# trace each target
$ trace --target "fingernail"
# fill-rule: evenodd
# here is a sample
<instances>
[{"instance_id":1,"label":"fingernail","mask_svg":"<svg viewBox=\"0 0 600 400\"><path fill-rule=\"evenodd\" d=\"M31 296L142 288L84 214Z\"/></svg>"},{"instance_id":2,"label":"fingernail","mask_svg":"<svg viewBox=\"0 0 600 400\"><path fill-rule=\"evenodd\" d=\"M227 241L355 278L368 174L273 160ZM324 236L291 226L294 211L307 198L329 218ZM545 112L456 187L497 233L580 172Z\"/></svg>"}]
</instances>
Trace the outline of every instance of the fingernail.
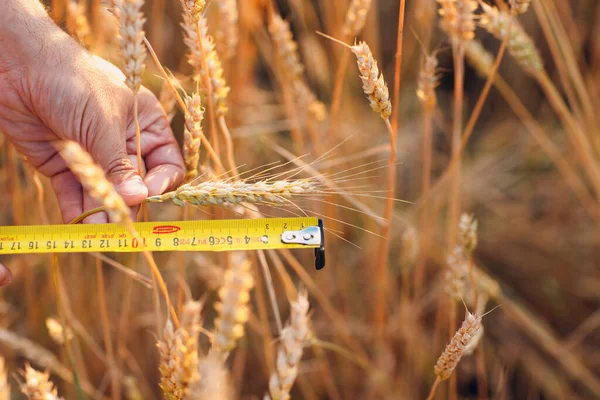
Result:
<instances>
[{"instance_id":1,"label":"fingernail","mask_svg":"<svg viewBox=\"0 0 600 400\"><path fill-rule=\"evenodd\" d=\"M123 182L119 185L117 189L122 196L133 197L141 196L146 197L148 192L147 188L140 177L136 175L136 176L129 179Z\"/></svg>"},{"instance_id":2,"label":"fingernail","mask_svg":"<svg viewBox=\"0 0 600 400\"><path fill-rule=\"evenodd\" d=\"M0 270L1 268L0 277L0 286L4 286L9 284L13 281L13 276L10 270L2 265L0 263Z\"/></svg>"}]
</instances>

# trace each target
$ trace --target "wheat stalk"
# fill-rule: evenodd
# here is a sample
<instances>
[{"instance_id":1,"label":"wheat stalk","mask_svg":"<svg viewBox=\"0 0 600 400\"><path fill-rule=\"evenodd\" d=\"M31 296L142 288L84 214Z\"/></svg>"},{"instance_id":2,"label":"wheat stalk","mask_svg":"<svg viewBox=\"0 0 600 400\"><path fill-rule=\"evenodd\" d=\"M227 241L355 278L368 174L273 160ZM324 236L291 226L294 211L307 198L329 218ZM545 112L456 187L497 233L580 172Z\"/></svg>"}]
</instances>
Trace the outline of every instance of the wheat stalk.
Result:
<instances>
[{"instance_id":1,"label":"wheat stalk","mask_svg":"<svg viewBox=\"0 0 600 400\"><path fill-rule=\"evenodd\" d=\"M349 40L353 37L358 36L365 24L367 15L371 6L372 0L352 0L347 12L344 24L342 27L342 35L345 41Z\"/></svg>"},{"instance_id":2,"label":"wheat stalk","mask_svg":"<svg viewBox=\"0 0 600 400\"><path fill-rule=\"evenodd\" d=\"M21 384L21 392L26 395L28 399L35 400L63 400L58 395L57 389L55 388L53 383L49 379L51 375L47 372L43 373L35 370L29 364L25 364L25 369L22 374L26 381Z\"/></svg>"},{"instance_id":3,"label":"wheat stalk","mask_svg":"<svg viewBox=\"0 0 600 400\"><path fill-rule=\"evenodd\" d=\"M10 385L8 384L6 368L5 362L4 358L0 357L0 400L10 400Z\"/></svg>"},{"instance_id":4,"label":"wheat stalk","mask_svg":"<svg viewBox=\"0 0 600 400\"><path fill-rule=\"evenodd\" d=\"M200 330L200 321L201 303L192 301L185 304L182 311L180 327L175 331L171 322L167 321L163 334L163 339L158 344L160 359L159 369L161 376L160 385L166 400L179 400L188 398L194 385L201 379L198 370L198 337Z\"/></svg>"},{"instance_id":5,"label":"wheat stalk","mask_svg":"<svg viewBox=\"0 0 600 400\"><path fill-rule=\"evenodd\" d=\"M238 11L237 0L216 0L218 25L215 34L216 47L223 60L229 60L234 56L238 43L238 23L239 15Z\"/></svg>"},{"instance_id":6,"label":"wheat stalk","mask_svg":"<svg viewBox=\"0 0 600 400\"><path fill-rule=\"evenodd\" d=\"M176 113L175 107L177 103L177 93L172 90L169 83L165 83L162 88L159 94L159 101L168 119L169 123L171 123ZM179 86L176 81L173 86Z\"/></svg>"},{"instance_id":7,"label":"wheat stalk","mask_svg":"<svg viewBox=\"0 0 600 400\"><path fill-rule=\"evenodd\" d=\"M303 348L308 339L309 335L308 313L309 305L306 291L303 291L298 294L298 298L290 304L291 310L290 323L281 331L281 341L277 352L276 367L269 380L269 394L265 395L265 399L280 400L290 400L290 392L298 374L298 369L303 352Z\"/></svg>"},{"instance_id":8,"label":"wheat stalk","mask_svg":"<svg viewBox=\"0 0 600 400\"><path fill-rule=\"evenodd\" d=\"M214 305L218 315L214 323L215 328L212 349L218 353L225 355L230 351L234 349L238 340L244 335L244 325L249 317L249 312L248 303L250 299L250 291L254 285L254 281L251 272L251 264L247 259L233 264L229 270L225 274L224 283L219 292L219 301Z\"/></svg>"},{"instance_id":9,"label":"wheat stalk","mask_svg":"<svg viewBox=\"0 0 600 400\"><path fill-rule=\"evenodd\" d=\"M495 7L482 3L481 6L483 11L478 24L485 29L491 34L500 40L504 39L509 25L512 23L508 39L507 47L509 52L526 72L533 75L541 73L544 69L542 60L534 43L524 30L522 26L507 13L502 11Z\"/></svg>"},{"instance_id":10,"label":"wheat stalk","mask_svg":"<svg viewBox=\"0 0 600 400\"><path fill-rule=\"evenodd\" d=\"M318 188L314 180L308 179L300 179L296 180L266 181L251 182L245 181L209 181L196 184L184 184L174 191L160 195L148 197L146 202L159 202L170 201L179 206L190 204L203 206L247 203L254 204L287 204L293 197L317 192Z\"/></svg>"},{"instance_id":11,"label":"wheat stalk","mask_svg":"<svg viewBox=\"0 0 600 400\"><path fill-rule=\"evenodd\" d=\"M95 164L91 157L80 145L73 141L65 141L57 145L60 154L69 168L81 183L85 190L94 198L102 203L111 220L117 223L122 223L129 219L129 215L130 211L122 198L116 191L112 183L107 180L105 175L101 168Z\"/></svg>"},{"instance_id":12,"label":"wheat stalk","mask_svg":"<svg viewBox=\"0 0 600 400\"><path fill-rule=\"evenodd\" d=\"M202 124L204 110L201 104L201 99L198 94L194 94L190 97L186 97L185 101L186 105L184 136L183 155L186 168L186 181L188 182L197 177L198 172L199 154L201 142L201 138L203 134L202 129Z\"/></svg>"}]
</instances>

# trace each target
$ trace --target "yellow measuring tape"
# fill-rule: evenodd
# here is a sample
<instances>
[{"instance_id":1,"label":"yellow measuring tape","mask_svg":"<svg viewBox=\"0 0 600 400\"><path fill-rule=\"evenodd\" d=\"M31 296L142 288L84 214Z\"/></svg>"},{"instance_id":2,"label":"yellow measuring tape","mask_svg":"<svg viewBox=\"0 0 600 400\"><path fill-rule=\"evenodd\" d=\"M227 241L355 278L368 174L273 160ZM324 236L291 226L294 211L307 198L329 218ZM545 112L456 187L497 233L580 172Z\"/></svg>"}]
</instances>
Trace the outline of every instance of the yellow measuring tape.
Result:
<instances>
[{"instance_id":1,"label":"yellow measuring tape","mask_svg":"<svg viewBox=\"0 0 600 400\"><path fill-rule=\"evenodd\" d=\"M136 240L123 226L116 224L50 225L20 226L8 226L0 227L0 254L53 253L95 252L138 252L143 250L154 251L223 251L295 248L315 248L316 268L321 269L325 265L323 227L320 219L312 217L282 218L153 222L133 223L141 240Z\"/></svg>"}]
</instances>

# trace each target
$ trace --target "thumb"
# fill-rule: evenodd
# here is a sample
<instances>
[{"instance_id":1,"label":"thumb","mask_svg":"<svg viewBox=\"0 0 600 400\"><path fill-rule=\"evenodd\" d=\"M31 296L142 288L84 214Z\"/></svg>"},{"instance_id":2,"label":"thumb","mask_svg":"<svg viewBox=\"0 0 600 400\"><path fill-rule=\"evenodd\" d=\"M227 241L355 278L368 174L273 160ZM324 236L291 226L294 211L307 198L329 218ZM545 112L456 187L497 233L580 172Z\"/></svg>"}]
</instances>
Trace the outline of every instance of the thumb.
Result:
<instances>
[{"instance_id":1,"label":"thumb","mask_svg":"<svg viewBox=\"0 0 600 400\"><path fill-rule=\"evenodd\" d=\"M94 159L104 170L108 179L113 183L118 193L121 195L128 206L132 206L142 203L148 195L148 190L139 174L127 155L125 140L124 136L120 134L119 126L114 126L110 127L106 126L104 132L99 132L95 135L92 147L89 151Z\"/></svg>"}]
</instances>

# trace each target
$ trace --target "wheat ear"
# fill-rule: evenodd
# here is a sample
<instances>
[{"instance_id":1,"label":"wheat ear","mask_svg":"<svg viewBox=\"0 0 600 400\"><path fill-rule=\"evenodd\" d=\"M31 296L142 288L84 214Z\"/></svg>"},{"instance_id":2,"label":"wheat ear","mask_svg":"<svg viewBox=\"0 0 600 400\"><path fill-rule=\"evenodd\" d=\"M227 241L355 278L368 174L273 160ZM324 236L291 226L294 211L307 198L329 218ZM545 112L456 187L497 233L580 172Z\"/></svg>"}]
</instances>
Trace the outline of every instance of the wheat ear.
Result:
<instances>
[{"instance_id":1,"label":"wheat ear","mask_svg":"<svg viewBox=\"0 0 600 400\"><path fill-rule=\"evenodd\" d=\"M249 317L249 312L248 303L250 299L250 291L254 285L254 281L251 272L251 263L247 260L243 260L242 262L234 263L231 267L225 274L224 283L219 292L219 301L214 305L218 315L214 323L215 328L212 349L218 353L225 355L230 351L234 349L238 340L244 336L244 325Z\"/></svg>"},{"instance_id":2,"label":"wheat ear","mask_svg":"<svg viewBox=\"0 0 600 400\"><path fill-rule=\"evenodd\" d=\"M474 0L437 0L440 6L439 13L441 17L440 25L443 31L453 40L461 42L467 42L475 38L476 18L474 11L478 9L478 3Z\"/></svg>"},{"instance_id":3,"label":"wheat ear","mask_svg":"<svg viewBox=\"0 0 600 400\"><path fill-rule=\"evenodd\" d=\"M183 2L184 10L182 27L184 30L184 42L189 49L188 58L189 63L199 75L205 79L207 73L210 84L212 96L211 100L215 106L215 114L217 118L224 116L228 112L227 97L230 90L224 78L224 71L219 57L215 48L215 44L213 38L208 33L208 26L206 18L202 12L190 11L186 6ZM203 52L206 59L206 69L203 60ZM201 42L202 48L199 47ZM198 31L200 35L198 39Z\"/></svg>"},{"instance_id":4,"label":"wheat ear","mask_svg":"<svg viewBox=\"0 0 600 400\"><path fill-rule=\"evenodd\" d=\"M63 328L62 324L55 318L50 317L45 320L46 325L49 335L55 343L62 345L67 341L67 342L73 339L74 335L70 327Z\"/></svg>"},{"instance_id":5,"label":"wheat ear","mask_svg":"<svg viewBox=\"0 0 600 400\"><path fill-rule=\"evenodd\" d=\"M66 16L65 23L67 32L78 41L78 42L86 47L90 46L92 41L91 30L87 16L85 4L76 0L68 0L66 3Z\"/></svg>"},{"instance_id":6,"label":"wheat ear","mask_svg":"<svg viewBox=\"0 0 600 400\"><path fill-rule=\"evenodd\" d=\"M200 320L201 304L193 301L186 303L183 307L180 327L175 331L171 321L167 321L163 334L163 339L158 344L160 359L159 370L161 375L160 384L164 397L168 400L179 400L189 398L191 391L191 387L197 384L200 379L198 368L199 363L198 354L198 337L200 329Z\"/></svg>"},{"instance_id":7,"label":"wheat ear","mask_svg":"<svg viewBox=\"0 0 600 400\"><path fill-rule=\"evenodd\" d=\"M524 30L522 26L515 20L513 19L507 44L509 52L526 72L533 75L541 73L544 69L542 60L534 43ZM502 11L495 7L482 3L481 6L483 11L478 24L485 29L491 34L502 41L506 35L507 29L512 18L510 14Z\"/></svg>"},{"instance_id":8,"label":"wheat ear","mask_svg":"<svg viewBox=\"0 0 600 400\"><path fill-rule=\"evenodd\" d=\"M174 191L160 195L148 197L146 202L157 202L170 201L179 206L190 204L203 206L247 203L256 204L286 204L294 197L318 192L318 187L313 179L299 179L297 180L267 181L250 182L244 181L209 181L196 184L184 184Z\"/></svg>"},{"instance_id":9,"label":"wheat ear","mask_svg":"<svg viewBox=\"0 0 600 400\"><path fill-rule=\"evenodd\" d=\"M62 398L58 396L58 392L53 383L49 379L51 375L47 372L43 373L35 370L29 364L25 364L25 369L22 374L26 381L21 384L21 392L26 395L28 399L35 400L61 400Z\"/></svg>"},{"instance_id":10,"label":"wheat ear","mask_svg":"<svg viewBox=\"0 0 600 400\"><path fill-rule=\"evenodd\" d=\"M5 362L4 358L0 357L0 400L10 400L10 385L8 384L6 368Z\"/></svg>"},{"instance_id":11,"label":"wheat ear","mask_svg":"<svg viewBox=\"0 0 600 400\"><path fill-rule=\"evenodd\" d=\"M216 0L218 25L215 34L216 47L223 60L230 60L235 54L239 39L238 34L238 23L239 15L237 1L235 0Z\"/></svg>"},{"instance_id":12,"label":"wheat ear","mask_svg":"<svg viewBox=\"0 0 600 400\"><path fill-rule=\"evenodd\" d=\"M228 371L224 363L225 360L222 354L211 350L208 355L201 360L198 367L199 373L202 378L192 389L188 400L232 400L234 397L234 392Z\"/></svg>"},{"instance_id":13,"label":"wheat ear","mask_svg":"<svg viewBox=\"0 0 600 400\"><path fill-rule=\"evenodd\" d=\"M136 129L136 148L138 167L138 173L142 175L143 162L141 152L141 135L138 116L138 100L137 95L139 91L146 53L143 43L144 35L143 26L146 21L141 11L144 1L142 0L114 0L115 9L115 13L120 25L119 29L120 47L123 58L127 86L133 91L134 97L134 121Z\"/></svg>"},{"instance_id":14,"label":"wheat ear","mask_svg":"<svg viewBox=\"0 0 600 400\"><path fill-rule=\"evenodd\" d=\"M319 122L325 121L327 115L325 106L317 98L306 82L303 75L305 69L300 59L298 51L298 46L293 37L289 23L281 18L278 14L273 14L268 27L271 36L273 40L276 53L282 67L283 72L286 77L291 83L293 89L299 100L299 103L306 106L312 117Z\"/></svg>"},{"instance_id":15,"label":"wheat ear","mask_svg":"<svg viewBox=\"0 0 600 400\"><path fill-rule=\"evenodd\" d=\"M392 107L389 95L389 91L384 79L383 74L380 74L377 62L374 58L372 53L367 43L363 41L354 46L350 46L351 51L355 54L360 75L363 85L364 92L369 100L371 108L376 112L379 113L384 120L388 120L392 111Z\"/></svg>"},{"instance_id":16,"label":"wheat ear","mask_svg":"<svg viewBox=\"0 0 600 400\"><path fill-rule=\"evenodd\" d=\"M371 6L372 0L353 0L349 6L344 24L342 28L342 35L345 40L349 40L359 34L364 27L367 15Z\"/></svg>"},{"instance_id":17,"label":"wheat ear","mask_svg":"<svg viewBox=\"0 0 600 400\"><path fill-rule=\"evenodd\" d=\"M129 217L130 211L122 198L116 191L113 185L107 180L105 175L101 168L95 164L90 155L75 142L71 141L66 141L58 144L57 146L62 157L69 168L81 183L85 190L94 198L102 203L111 220L117 223L125 222Z\"/></svg>"},{"instance_id":18,"label":"wheat ear","mask_svg":"<svg viewBox=\"0 0 600 400\"><path fill-rule=\"evenodd\" d=\"M309 326L307 312L308 314L309 304L306 291L303 291L298 294L298 298L291 303L291 310L290 323L282 330L281 337L281 341L277 352L276 367L269 380L269 395L265 395L265 399L280 400L290 400L290 392L298 374L298 369L303 352L303 348L309 337Z\"/></svg>"},{"instance_id":19,"label":"wheat ear","mask_svg":"<svg viewBox=\"0 0 600 400\"><path fill-rule=\"evenodd\" d=\"M475 250L478 241L477 232L478 223L473 214L463 213L460 218L459 223L458 229L459 237L459 242L462 246L466 254L469 255Z\"/></svg>"},{"instance_id":20,"label":"wheat ear","mask_svg":"<svg viewBox=\"0 0 600 400\"><path fill-rule=\"evenodd\" d=\"M452 252L447 257L447 264L448 268L445 273L445 290L453 302L460 302L463 298L465 294L466 280L469 268L468 267L468 262L466 254L465 254L462 246L456 246Z\"/></svg>"},{"instance_id":21,"label":"wheat ear","mask_svg":"<svg viewBox=\"0 0 600 400\"><path fill-rule=\"evenodd\" d=\"M202 129L202 123L204 112L201 103L201 99L198 94L194 94L190 97L186 97L185 101L186 107L183 151L184 161L186 168L186 181L188 182L197 177L201 139L203 134Z\"/></svg>"},{"instance_id":22,"label":"wheat ear","mask_svg":"<svg viewBox=\"0 0 600 400\"><path fill-rule=\"evenodd\" d=\"M527 12L531 3L531 0L509 0L509 2L511 9L512 10L518 14L523 14Z\"/></svg>"},{"instance_id":23,"label":"wheat ear","mask_svg":"<svg viewBox=\"0 0 600 400\"><path fill-rule=\"evenodd\" d=\"M431 54L425 54L418 77L416 94L423 105L425 111L430 112L436 107L437 103L436 89L439 84L438 64L437 55L435 52Z\"/></svg>"}]
</instances>

